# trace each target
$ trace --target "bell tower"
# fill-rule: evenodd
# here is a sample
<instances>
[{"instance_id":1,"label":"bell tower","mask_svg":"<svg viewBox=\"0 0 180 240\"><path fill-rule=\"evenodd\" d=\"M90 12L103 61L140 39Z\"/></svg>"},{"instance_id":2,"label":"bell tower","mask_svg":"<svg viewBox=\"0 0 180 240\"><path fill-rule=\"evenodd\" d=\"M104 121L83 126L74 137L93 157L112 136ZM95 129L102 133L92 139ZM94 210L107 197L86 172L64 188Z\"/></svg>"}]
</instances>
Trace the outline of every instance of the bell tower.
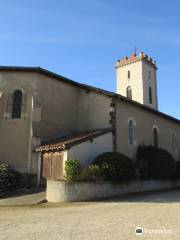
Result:
<instances>
[{"instance_id":1,"label":"bell tower","mask_svg":"<svg viewBox=\"0 0 180 240\"><path fill-rule=\"evenodd\" d=\"M138 102L152 108L157 110L158 108L157 90L156 73L157 68L156 66L156 62L151 58L147 55L142 52L141 52L137 55L134 53L131 54L130 57L125 57L122 59L117 61L116 64L116 79L117 93L128 98Z\"/></svg>"}]
</instances>

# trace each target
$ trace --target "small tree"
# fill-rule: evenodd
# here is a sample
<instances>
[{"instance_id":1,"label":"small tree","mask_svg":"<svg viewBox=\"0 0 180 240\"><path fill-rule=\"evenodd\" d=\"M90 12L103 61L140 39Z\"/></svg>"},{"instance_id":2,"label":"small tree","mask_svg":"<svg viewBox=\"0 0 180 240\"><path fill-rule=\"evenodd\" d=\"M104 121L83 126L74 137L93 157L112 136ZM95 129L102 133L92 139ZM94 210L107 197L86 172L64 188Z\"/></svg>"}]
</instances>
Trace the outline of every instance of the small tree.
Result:
<instances>
[{"instance_id":1,"label":"small tree","mask_svg":"<svg viewBox=\"0 0 180 240\"><path fill-rule=\"evenodd\" d=\"M72 181L77 179L80 174L81 168L80 161L78 160L69 160L65 161L65 179L69 181Z\"/></svg>"}]
</instances>

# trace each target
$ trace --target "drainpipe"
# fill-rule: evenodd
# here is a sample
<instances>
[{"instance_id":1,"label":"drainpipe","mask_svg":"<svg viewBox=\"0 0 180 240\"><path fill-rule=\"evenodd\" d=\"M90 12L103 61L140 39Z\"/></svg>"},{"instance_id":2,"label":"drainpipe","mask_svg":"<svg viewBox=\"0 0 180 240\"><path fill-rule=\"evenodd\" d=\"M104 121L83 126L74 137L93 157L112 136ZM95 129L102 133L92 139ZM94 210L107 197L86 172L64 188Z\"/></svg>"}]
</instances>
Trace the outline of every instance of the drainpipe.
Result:
<instances>
[{"instance_id":1,"label":"drainpipe","mask_svg":"<svg viewBox=\"0 0 180 240\"><path fill-rule=\"evenodd\" d=\"M29 134L29 140L28 155L28 174L32 173L31 172L31 168L32 154L32 139L33 133L32 126L32 122L33 106L33 96L31 96L31 106L29 118L30 125Z\"/></svg>"},{"instance_id":2,"label":"drainpipe","mask_svg":"<svg viewBox=\"0 0 180 240\"><path fill-rule=\"evenodd\" d=\"M37 188L40 184L41 176L41 158L42 156L40 152L38 154L38 161L37 174Z\"/></svg>"},{"instance_id":3,"label":"drainpipe","mask_svg":"<svg viewBox=\"0 0 180 240\"><path fill-rule=\"evenodd\" d=\"M116 106L115 97L112 97L110 105L110 113L109 111L110 119L110 123L112 127L113 131L112 130L113 136L113 152L116 152L117 151L116 144Z\"/></svg>"}]
</instances>

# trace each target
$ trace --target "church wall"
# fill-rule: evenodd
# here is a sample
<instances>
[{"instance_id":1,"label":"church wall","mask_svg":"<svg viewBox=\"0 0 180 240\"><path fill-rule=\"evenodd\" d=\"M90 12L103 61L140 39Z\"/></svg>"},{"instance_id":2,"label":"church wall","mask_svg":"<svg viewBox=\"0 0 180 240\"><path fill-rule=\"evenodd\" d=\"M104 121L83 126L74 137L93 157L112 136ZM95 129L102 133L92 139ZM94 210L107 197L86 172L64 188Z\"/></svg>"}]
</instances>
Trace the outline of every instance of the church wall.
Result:
<instances>
[{"instance_id":1,"label":"church wall","mask_svg":"<svg viewBox=\"0 0 180 240\"><path fill-rule=\"evenodd\" d=\"M0 73L0 92L2 93L2 97L0 99L0 162L4 162L8 163L13 167L22 172L31 172L30 168L31 162L30 164L31 154L31 128L32 92L36 87L37 73L17 72L8 72L4 71ZM25 110L24 115L22 119L13 119L8 117L7 103L8 101L9 92L13 91L18 89L22 89L25 94L25 101L24 99L25 106Z\"/></svg>"},{"instance_id":2,"label":"church wall","mask_svg":"<svg viewBox=\"0 0 180 240\"><path fill-rule=\"evenodd\" d=\"M129 103L123 101L117 100L116 103L116 121L117 151L125 154L130 157L134 158L138 145L143 144L148 145L153 144L153 134L152 129L154 125L158 126L159 132L159 143L160 147L164 148L172 154L176 160L180 158L180 124L157 115L153 113L135 106ZM128 140L128 118L133 118L136 123L134 132L135 134L135 145L129 145ZM173 151L171 134L172 130L176 132L176 153Z\"/></svg>"},{"instance_id":3,"label":"church wall","mask_svg":"<svg viewBox=\"0 0 180 240\"><path fill-rule=\"evenodd\" d=\"M110 120L110 116L109 114L110 110L110 106L112 99L109 97L102 94L97 93L93 92L88 92L82 89L80 89L78 103L78 117L77 128L82 130L87 129L106 128L111 126L109 122Z\"/></svg>"},{"instance_id":4,"label":"church wall","mask_svg":"<svg viewBox=\"0 0 180 240\"><path fill-rule=\"evenodd\" d=\"M58 134L62 133L62 134L72 130L76 129L77 121L77 108L79 88L63 82L56 80L44 75L39 75L38 87L37 91L40 95L40 104L41 108L40 115L40 121L35 123L34 126L36 132L38 136L40 136L43 141L49 138L54 137Z\"/></svg>"}]
</instances>

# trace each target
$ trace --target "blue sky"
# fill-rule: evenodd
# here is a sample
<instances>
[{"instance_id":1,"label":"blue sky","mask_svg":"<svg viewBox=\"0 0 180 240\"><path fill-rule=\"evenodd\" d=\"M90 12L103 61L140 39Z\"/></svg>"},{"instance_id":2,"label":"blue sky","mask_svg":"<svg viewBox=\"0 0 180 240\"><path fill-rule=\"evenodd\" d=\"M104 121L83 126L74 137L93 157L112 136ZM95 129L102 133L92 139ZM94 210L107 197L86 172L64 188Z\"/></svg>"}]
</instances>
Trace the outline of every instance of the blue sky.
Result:
<instances>
[{"instance_id":1,"label":"blue sky","mask_svg":"<svg viewBox=\"0 0 180 240\"><path fill-rule=\"evenodd\" d=\"M146 0L128 0L124 1L120 0L54 0L0 0L0 65L40 66L56 72L77 81L92 85L112 91L115 91L115 61L120 58L131 53L136 45L139 51L143 51L156 60L159 68L157 73L158 83L159 110L171 115L180 119L180 100L179 96L180 88L180 77L179 73L180 69L180 2L177 0L170 1L158 0L144 1Z\"/></svg>"}]
</instances>

